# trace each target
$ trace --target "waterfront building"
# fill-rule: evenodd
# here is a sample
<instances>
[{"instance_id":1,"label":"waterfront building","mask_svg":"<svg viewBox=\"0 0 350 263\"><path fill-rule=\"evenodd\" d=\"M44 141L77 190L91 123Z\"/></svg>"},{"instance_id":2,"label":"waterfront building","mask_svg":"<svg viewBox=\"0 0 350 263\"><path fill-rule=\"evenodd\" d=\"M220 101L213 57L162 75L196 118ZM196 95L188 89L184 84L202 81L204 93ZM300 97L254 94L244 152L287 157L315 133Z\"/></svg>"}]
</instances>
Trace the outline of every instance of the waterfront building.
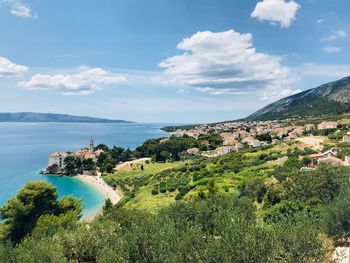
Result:
<instances>
[{"instance_id":1,"label":"waterfront building","mask_svg":"<svg viewBox=\"0 0 350 263\"><path fill-rule=\"evenodd\" d=\"M64 152L54 152L56 153L51 153L49 156L49 160L48 167L52 167L54 165L58 165L56 166L60 169L64 169L65 167L64 161L65 159L68 155L68 153Z\"/></svg>"}]
</instances>

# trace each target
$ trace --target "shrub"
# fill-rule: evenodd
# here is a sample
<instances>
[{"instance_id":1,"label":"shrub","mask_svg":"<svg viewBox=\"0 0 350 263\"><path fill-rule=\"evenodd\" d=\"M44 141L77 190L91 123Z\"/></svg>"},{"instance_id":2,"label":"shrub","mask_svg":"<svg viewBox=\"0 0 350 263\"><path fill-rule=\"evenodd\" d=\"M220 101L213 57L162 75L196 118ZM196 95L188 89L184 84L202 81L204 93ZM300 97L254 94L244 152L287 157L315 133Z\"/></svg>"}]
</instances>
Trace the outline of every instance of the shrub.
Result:
<instances>
[{"instance_id":1,"label":"shrub","mask_svg":"<svg viewBox=\"0 0 350 263\"><path fill-rule=\"evenodd\" d=\"M153 188L151 192L152 195L158 195L159 193L159 192L158 188Z\"/></svg>"}]
</instances>

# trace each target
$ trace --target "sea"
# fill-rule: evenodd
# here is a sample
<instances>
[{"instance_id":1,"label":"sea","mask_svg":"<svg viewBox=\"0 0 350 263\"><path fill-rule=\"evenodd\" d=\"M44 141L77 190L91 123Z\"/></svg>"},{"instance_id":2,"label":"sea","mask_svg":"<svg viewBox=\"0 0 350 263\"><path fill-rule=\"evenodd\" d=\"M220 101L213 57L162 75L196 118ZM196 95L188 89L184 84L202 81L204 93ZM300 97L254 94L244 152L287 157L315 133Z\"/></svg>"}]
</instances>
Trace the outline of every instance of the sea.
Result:
<instances>
[{"instance_id":1,"label":"sea","mask_svg":"<svg viewBox=\"0 0 350 263\"><path fill-rule=\"evenodd\" d=\"M81 198L84 206L83 213L83 217L87 218L98 212L104 204L104 196L99 192L75 178L40 175L39 171L47 167L48 161L48 156L51 152L62 151L75 151L87 147L90 139L94 139L95 145L102 143L110 147L117 146L134 149L148 139L168 136L168 134L160 129L169 124L121 123L96 124L86 123L12 123L0 122L0 206L5 205L8 199L14 197L19 190L29 181L45 181L53 184L57 189L60 197L67 195L72 195L78 198Z\"/></svg>"}]
</instances>

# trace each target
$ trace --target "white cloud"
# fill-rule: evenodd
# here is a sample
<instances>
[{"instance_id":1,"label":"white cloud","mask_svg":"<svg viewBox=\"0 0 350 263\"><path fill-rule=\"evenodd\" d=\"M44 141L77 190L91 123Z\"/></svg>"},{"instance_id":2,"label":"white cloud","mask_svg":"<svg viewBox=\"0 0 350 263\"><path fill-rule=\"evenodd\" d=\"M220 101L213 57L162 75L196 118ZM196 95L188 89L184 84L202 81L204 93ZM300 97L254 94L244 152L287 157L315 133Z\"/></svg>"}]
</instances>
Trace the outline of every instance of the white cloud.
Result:
<instances>
[{"instance_id":1,"label":"white cloud","mask_svg":"<svg viewBox=\"0 0 350 263\"><path fill-rule=\"evenodd\" d=\"M318 19L317 22L319 24L323 23L324 21L324 19Z\"/></svg>"},{"instance_id":2,"label":"white cloud","mask_svg":"<svg viewBox=\"0 0 350 263\"><path fill-rule=\"evenodd\" d=\"M279 0L264 0L257 3L253 12L251 13L251 17L257 18L258 20L263 21L265 20L268 21L280 23L281 27L289 27L296 18L296 14L300 6L300 5L292 0L291 1Z\"/></svg>"},{"instance_id":3,"label":"white cloud","mask_svg":"<svg viewBox=\"0 0 350 263\"><path fill-rule=\"evenodd\" d=\"M0 76L11 76L20 74L25 73L28 69L28 67L22 65L18 65L3 57L0 57Z\"/></svg>"},{"instance_id":4,"label":"white cloud","mask_svg":"<svg viewBox=\"0 0 350 263\"><path fill-rule=\"evenodd\" d=\"M9 7L10 9L10 13L15 16L20 17L27 18L31 18L35 17L33 16L31 8L20 0L0 0L0 7L3 6Z\"/></svg>"},{"instance_id":5,"label":"white cloud","mask_svg":"<svg viewBox=\"0 0 350 263\"><path fill-rule=\"evenodd\" d=\"M30 18L33 17L32 12L32 11L29 6L28 6L24 4L19 1L10 1L12 2L11 7L11 13L12 15L26 18Z\"/></svg>"},{"instance_id":6,"label":"white cloud","mask_svg":"<svg viewBox=\"0 0 350 263\"><path fill-rule=\"evenodd\" d=\"M91 94L100 89L104 86L110 84L116 84L125 82L127 80L124 76L117 74L108 72L100 68L80 68L78 73L68 74L61 74L47 75L37 74L33 76L29 81L23 81L18 83L19 87L27 89L60 90L63 95L86 95Z\"/></svg>"},{"instance_id":7,"label":"white cloud","mask_svg":"<svg viewBox=\"0 0 350 263\"><path fill-rule=\"evenodd\" d=\"M330 46L328 47L324 47L323 50L324 52L329 53L335 53L340 52L344 49L342 47Z\"/></svg>"},{"instance_id":8,"label":"white cloud","mask_svg":"<svg viewBox=\"0 0 350 263\"><path fill-rule=\"evenodd\" d=\"M291 81L288 68L281 65L281 57L260 53L253 47L251 34L241 34L232 30L215 33L207 31L205 32L199 32L190 37L185 39L178 44L177 49L186 51L182 54L168 58L160 63L159 66L165 69L161 76L158 80L168 85L179 85L185 87L195 87L200 91L218 95L221 94L243 94L247 93L268 91L273 96L278 93L281 88L288 88Z\"/></svg>"},{"instance_id":9,"label":"white cloud","mask_svg":"<svg viewBox=\"0 0 350 263\"><path fill-rule=\"evenodd\" d=\"M212 95L217 95L234 94L240 95L244 94L247 94L248 92L241 91L237 91L236 89L225 88L221 89L212 88L208 87L202 88L199 87L198 89L197 87L197 91L205 93L208 93Z\"/></svg>"},{"instance_id":10,"label":"white cloud","mask_svg":"<svg viewBox=\"0 0 350 263\"><path fill-rule=\"evenodd\" d=\"M326 42L335 41L335 40L347 38L348 36L347 32L346 32L343 30L337 30L339 31L335 31L331 34L320 39L321 42Z\"/></svg>"}]
</instances>

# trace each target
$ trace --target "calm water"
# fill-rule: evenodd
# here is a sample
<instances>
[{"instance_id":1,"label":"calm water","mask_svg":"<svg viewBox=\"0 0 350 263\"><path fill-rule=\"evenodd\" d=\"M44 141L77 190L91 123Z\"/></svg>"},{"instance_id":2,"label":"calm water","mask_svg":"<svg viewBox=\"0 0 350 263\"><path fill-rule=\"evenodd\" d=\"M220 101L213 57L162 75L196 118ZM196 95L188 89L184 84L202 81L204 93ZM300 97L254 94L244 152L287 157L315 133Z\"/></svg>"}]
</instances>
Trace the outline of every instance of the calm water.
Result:
<instances>
[{"instance_id":1,"label":"calm water","mask_svg":"<svg viewBox=\"0 0 350 263\"><path fill-rule=\"evenodd\" d=\"M141 144L146 139L165 136L168 135L160 130L165 124L88 124L54 123L0 123L0 204L1 206L29 181L46 181L54 184L57 188L60 196L70 194L83 199L84 207L84 216L88 216L100 209L104 202L104 198L100 193L93 190L92 188L73 178L63 177L44 176L37 173L47 166L48 158L48 154L55 151L69 151L78 150L87 146L89 139L93 138L96 144L102 143L112 146L114 145L126 148L134 148Z\"/></svg>"}]
</instances>

